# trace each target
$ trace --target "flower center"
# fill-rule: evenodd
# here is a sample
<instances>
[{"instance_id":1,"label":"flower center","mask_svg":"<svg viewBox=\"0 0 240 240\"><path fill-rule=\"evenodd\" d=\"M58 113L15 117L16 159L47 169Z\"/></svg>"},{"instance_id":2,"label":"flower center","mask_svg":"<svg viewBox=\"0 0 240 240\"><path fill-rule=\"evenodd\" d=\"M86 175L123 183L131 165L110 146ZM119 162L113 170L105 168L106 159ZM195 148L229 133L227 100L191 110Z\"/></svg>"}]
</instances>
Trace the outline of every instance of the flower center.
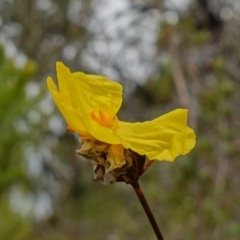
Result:
<instances>
[{"instance_id":1,"label":"flower center","mask_svg":"<svg viewBox=\"0 0 240 240\"><path fill-rule=\"evenodd\" d=\"M90 113L91 118L95 121L99 123L101 125L108 128L114 128L116 126L117 122L117 117L110 113L109 114L105 114L101 111L103 110L99 110L97 114L94 111Z\"/></svg>"}]
</instances>

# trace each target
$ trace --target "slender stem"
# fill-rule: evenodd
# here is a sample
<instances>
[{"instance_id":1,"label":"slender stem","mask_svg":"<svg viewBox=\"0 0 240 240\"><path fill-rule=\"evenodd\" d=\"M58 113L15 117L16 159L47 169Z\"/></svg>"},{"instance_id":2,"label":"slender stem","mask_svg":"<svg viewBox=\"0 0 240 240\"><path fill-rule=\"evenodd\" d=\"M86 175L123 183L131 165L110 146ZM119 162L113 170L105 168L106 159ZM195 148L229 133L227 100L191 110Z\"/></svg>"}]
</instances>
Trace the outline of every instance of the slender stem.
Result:
<instances>
[{"instance_id":1,"label":"slender stem","mask_svg":"<svg viewBox=\"0 0 240 240\"><path fill-rule=\"evenodd\" d=\"M133 187L138 198L141 203L142 207L143 207L145 212L154 231L158 240L164 240L164 239L158 226L151 210L146 199L138 182L133 182L135 183L131 183L132 187Z\"/></svg>"}]
</instances>

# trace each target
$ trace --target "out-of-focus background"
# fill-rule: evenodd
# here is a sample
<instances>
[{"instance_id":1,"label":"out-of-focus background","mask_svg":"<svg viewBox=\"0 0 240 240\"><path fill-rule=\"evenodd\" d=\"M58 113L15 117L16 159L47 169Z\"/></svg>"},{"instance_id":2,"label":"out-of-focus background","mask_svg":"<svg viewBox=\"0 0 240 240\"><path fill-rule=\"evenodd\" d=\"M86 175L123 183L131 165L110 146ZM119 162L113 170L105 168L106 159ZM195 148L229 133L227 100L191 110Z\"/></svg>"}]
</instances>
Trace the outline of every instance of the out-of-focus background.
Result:
<instances>
[{"instance_id":1,"label":"out-of-focus background","mask_svg":"<svg viewBox=\"0 0 240 240\"><path fill-rule=\"evenodd\" d=\"M0 238L6 240L135 240L156 239L131 186L121 183L105 186L93 181L92 168L91 164L77 155L76 150L80 148L77 137L66 130L66 124L52 100L46 86L46 77L50 75L55 78L55 61L63 61L73 71L81 71L106 76L124 85L124 102L118 118L127 121L140 121L149 120L176 108L180 107L189 108L189 125L195 129L197 136L197 145L191 153L177 159L172 163L163 161L154 163L141 179L141 184L165 238L173 240L226 240L240 240L240 20L240 2L235 0L65 0L0 0Z\"/></svg>"}]
</instances>

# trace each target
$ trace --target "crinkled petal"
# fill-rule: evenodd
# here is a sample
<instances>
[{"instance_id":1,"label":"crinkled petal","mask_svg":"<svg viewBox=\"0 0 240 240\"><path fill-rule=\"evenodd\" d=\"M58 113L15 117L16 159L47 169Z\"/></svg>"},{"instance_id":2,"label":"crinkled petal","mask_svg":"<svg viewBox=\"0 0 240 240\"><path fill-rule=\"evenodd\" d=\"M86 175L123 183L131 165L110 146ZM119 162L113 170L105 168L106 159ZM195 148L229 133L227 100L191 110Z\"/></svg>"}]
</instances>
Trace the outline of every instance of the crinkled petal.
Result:
<instances>
[{"instance_id":1,"label":"crinkled petal","mask_svg":"<svg viewBox=\"0 0 240 240\"><path fill-rule=\"evenodd\" d=\"M118 129L117 127L116 131L117 135L121 138L123 146L126 148L129 148L138 153L142 155L146 155L150 160L163 160L172 161L178 156L187 154L195 145L195 135L193 130L187 126L187 110L183 109L178 109L155 119L154 120L141 123L131 123L123 122L119 121Z\"/></svg>"},{"instance_id":2,"label":"crinkled petal","mask_svg":"<svg viewBox=\"0 0 240 240\"><path fill-rule=\"evenodd\" d=\"M61 62L57 62L57 75L59 83L59 88L61 95L68 101L70 98L72 106L76 109L80 108L79 103L84 101L88 108L89 112L97 111L101 110L103 113L108 112L112 112L115 116L118 111L121 105L122 101L122 86L118 83L110 80L105 77L95 75L91 75L85 74L81 72L71 73L69 69Z\"/></svg>"},{"instance_id":3,"label":"crinkled petal","mask_svg":"<svg viewBox=\"0 0 240 240\"><path fill-rule=\"evenodd\" d=\"M109 152L107 156L107 162L111 163L110 164L109 169L108 167L107 172L112 171L114 169L122 167L125 163L126 165L126 160L124 154L124 149L122 145L118 144L116 145L111 145Z\"/></svg>"},{"instance_id":4,"label":"crinkled petal","mask_svg":"<svg viewBox=\"0 0 240 240\"><path fill-rule=\"evenodd\" d=\"M74 108L73 109L69 103L62 99L62 96L56 88L56 87L51 77L48 77L47 82L49 90L51 93L54 100L60 111L64 117L68 124L75 132L77 132L82 135L87 136L88 134L87 130L86 129L80 120L79 113Z\"/></svg>"},{"instance_id":5,"label":"crinkled petal","mask_svg":"<svg viewBox=\"0 0 240 240\"><path fill-rule=\"evenodd\" d=\"M101 141L112 144L119 144L120 142L118 138L114 133L112 129L103 126L96 121L94 121L91 114L95 111L100 111L107 115L107 111L118 111L122 100L122 89L121 85L115 82L112 82L106 78L92 75L86 75L83 73L76 73L72 74L68 68L63 63L59 62L57 64L57 73L59 84L59 92L57 89L51 78L48 79L48 86L59 109L72 129L82 135L83 130L93 137Z\"/></svg>"},{"instance_id":6,"label":"crinkled petal","mask_svg":"<svg viewBox=\"0 0 240 240\"><path fill-rule=\"evenodd\" d=\"M88 108L92 111L97 111L101 110L103 113L107 113L111 112L115 116L118 111L122 103L122 86L118 83L110 80L105 77L101 76L93 75L88 75L81 72L77 72L72 74L76 84L77 91L79 94L81 93L80 97L83 97L85 101L88 105Z\"/></svg>"},{"instance_id":7,"label":"crinkled petal","mask_svg":"<svg viewBox=\"0 0 240 240\"><path fill-rule=\"evenodd\" d=\"M59 93L61 96L65 104L69 105L73 108L81 113L82 109L80 107L79 100L81 92L78 91L78 83L74 79L72 76L72 74L68 68L61 62L57 62L56 64L56 68L58 81L59 89Z\"/></svg>"}]
</instances>

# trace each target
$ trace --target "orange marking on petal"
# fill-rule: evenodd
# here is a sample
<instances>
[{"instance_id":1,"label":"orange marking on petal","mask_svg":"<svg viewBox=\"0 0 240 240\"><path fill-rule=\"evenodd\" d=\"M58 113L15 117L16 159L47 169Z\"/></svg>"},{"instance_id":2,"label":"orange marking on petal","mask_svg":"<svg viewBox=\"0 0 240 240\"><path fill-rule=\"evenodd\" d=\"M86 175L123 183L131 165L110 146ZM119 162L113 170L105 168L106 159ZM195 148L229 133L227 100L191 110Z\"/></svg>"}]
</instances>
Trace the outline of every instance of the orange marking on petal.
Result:
<instances>
[{"instance_id":1,"label":"orange marking on petal","mask_svg":"<svg viewBox=\"0 0 240 240\"><path fill-rule=\"evenodd\" d=\"M105 127L110 128L114 126L116 118L111 114L107 115L109 114L104 114L101 109L100 111L99 109L98 114L95 114L95 112L91 112L90 115L92 119L93 120L97 122L101 125Z\"/></svg>"},{"instance_id":2,"label":"orange marking on petal","mask_svg":"<svg viewBox=\"0 0 240 240\"><path fill-rule=\"evenodd\" d=\"M96 115L95 116L95 112L91 112L90 115L93 120L97 122L98 122L98 119Z\"/></svg>"},{"instance_id":3,"label":"orange marking on petal","mask_svg":"<svg viewBox=\"0 0 240 240\"><path fill-rule=\"evenodd\" d=\"M99 115L103 122L104 121L106 120L106 116L103 114L102 110L99 110Z\"/></svg>"},{"instance_id":4,"label":"orange marking on petal","mask_svg":"<svg viewBox=\"0 0 240 240\"><path fill-rule=\"evenodd\" d=\"M72 131L70 132L75 132L71 126L67 126L67 130Z\"/></svg>"}]
</instances>

